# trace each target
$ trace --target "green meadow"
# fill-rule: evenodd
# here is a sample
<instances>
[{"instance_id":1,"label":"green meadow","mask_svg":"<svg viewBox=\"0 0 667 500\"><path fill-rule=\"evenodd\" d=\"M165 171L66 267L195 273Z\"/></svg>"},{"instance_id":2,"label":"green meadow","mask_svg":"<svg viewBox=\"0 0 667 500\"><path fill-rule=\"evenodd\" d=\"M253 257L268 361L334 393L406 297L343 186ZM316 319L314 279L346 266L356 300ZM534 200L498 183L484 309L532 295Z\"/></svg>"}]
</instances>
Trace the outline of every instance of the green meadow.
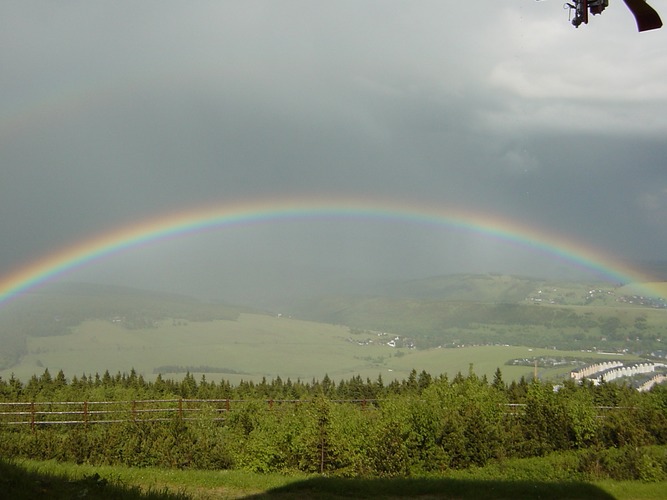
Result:
<instances>
[{"instance_id":1,"label":"green meadow","mask_svg":"<svg viewBox=\"0 0 667 500\"><path fill-rule=\"evenodd\" d=\"M620 481L606 480L590 481L567 477L559 477L553 466L554 459L547 457L541 459L509 460L501 469L494 465L469 471L453 471L445 476L402 478L332 478L296 473L288 475L272 473L264 474L233 470L215 471L180 470L81 465L51 461L17 460L9 462L0 461L0 485L5 493L18 500L39 498L62 499L80 498L156 500L307 499L324 499L331 500L357 498L377 499L382 498L400 499L407 498L442 499L475 498L502 499L554 499L657 500L664 498L665 482Z\"/></svg>"},{"instance_id":2,"label":"green meadow","mask_svg":"<svg viewBox=\"0 0 667 500\"><path fill-rule=\"evenodd\" d=\"M270 314L244 307L198 301L190 297L111 286L73 284L45 287L0 309L0 376L7 380L13 374L24 381L48 368L53 374L62 369L68 376L133 370L149 379L158 374L179 379L188 371L211 380L226 379L232 383L276 377L306 380L328 376L335 381L355 376L388 381L405 379L413 369L434 374L467 373L472 363L476 373L490 377L499 366L507 381L533 377L532 360L538 359L538 376L561 380L574 365L575 358L586 362L596 359L633 359L663 349L667 333L667 311L664 302L634 296L635 287L593 283L559 282L496 274L478 275L461 274L390 284L370 295L347 295L311 297L282 310L285 314ZM543 358L567 360L571 363L542 363Z\"/></svg>"},{"instance_id":3,"label":"green meadow","mask_svg":"<svg viewBox=\"0 0 667 500\"><path fill-rule=\"evenodd\" d=\"M226 379L233 383L243 380L259 381L263 378L320 379L326 374L335 381L358 375L375 379L380 375L385 381L406 379L412 369L437 374L446 373L453 377L457 372L467 373L471 363L476 373L490 378L499 366L506 381L533 376L533 366L505 366L508 360L541 357L565 357L585 359L610 359L609 354L516 346L475 346L451 348L412 349L390 347L387 343L393 336L369 332L354 333L347 327L261 314L241 313L236 320L195 321L164 319L147 328L129 329L110 320L88 320L73 328L70 334L27 338L27 352L19 363L1 372L1 376L6 379L13 374L24 381L47 368L54 374L61 369L69 374L84 374L129 372L132 368L149 380L159 372L179 379L185 374L168 367L189 367L197 374L197 367L206 367L206 378L210 380ZM565 366L558 369L538 368L539 375L563 376L572 368ZM358 345L369 338L374 344ZM631 356L613 356L614 358L637 359Z\"/></svg>"}]
</instances>

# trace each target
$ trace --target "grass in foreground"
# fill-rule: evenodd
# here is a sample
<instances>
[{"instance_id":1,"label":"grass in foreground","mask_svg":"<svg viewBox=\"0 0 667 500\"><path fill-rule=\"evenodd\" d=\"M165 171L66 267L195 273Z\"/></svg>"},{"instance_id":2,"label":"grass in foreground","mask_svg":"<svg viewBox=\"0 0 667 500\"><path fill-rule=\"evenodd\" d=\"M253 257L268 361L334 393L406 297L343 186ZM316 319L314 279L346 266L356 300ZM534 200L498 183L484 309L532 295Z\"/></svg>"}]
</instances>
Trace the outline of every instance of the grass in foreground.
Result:
<instances>
[{"instance_id":1,"label":"grass in foreground","mask_svg":"<svg viewBox=\"0 0 667 500\"><path fill-rule=\"evenodd\" d=\"M304 498L336 500L354 498L377 499L400 499L407 498L440 499L482 498L487 499L589 499L612 500L613 496L593 484L577 482L567 483L555 483L531 481L503 481L447 479L354 479L312 478L307 480L297 482L260 494L247 497L254 500Z\"/></svg>"},{"instance_id":2,"label":"grass in foreground","mask_svg":"<svg viewBox=\"0 0 667 500\"><path fill-rule=\"evenodd\" d=\"M113 483L96 473L81 476L77 474L71 474L71 468L66 466L58 467L62 472L39 472L39 468L34 466L10 461L0 460L0 496L17 500L31 500L40 498L59 499L87 498L129 500L185 500L189 497L183 494L171 493L166 489L159 491L152 488L143 489L137 485L127 485L119 483Z\"/></svg>"},{"instance_id":3,"label":"grass in foreground","mask_svg":"<svg viewBox=\"0 0 667 500\"><path fill-rule=\"evenodd\" d=\"M118 467L98 467L63 463L22 460L10 461L0 460L0 497L21 500L45 498L54 499L91 498L103 500L110 499L146 500L281 499L324 499L328 500L359 499L402 499L406 498L439 499L485 498L490 499L631 499L663 499L666 482L654 483L603 481L591 482L575 481L507 480L500 478L475 479L468 477L448 477L377 479L346 479L299 475L256 474L239 471L192 471Z\"/></svg>"}]
</instances>

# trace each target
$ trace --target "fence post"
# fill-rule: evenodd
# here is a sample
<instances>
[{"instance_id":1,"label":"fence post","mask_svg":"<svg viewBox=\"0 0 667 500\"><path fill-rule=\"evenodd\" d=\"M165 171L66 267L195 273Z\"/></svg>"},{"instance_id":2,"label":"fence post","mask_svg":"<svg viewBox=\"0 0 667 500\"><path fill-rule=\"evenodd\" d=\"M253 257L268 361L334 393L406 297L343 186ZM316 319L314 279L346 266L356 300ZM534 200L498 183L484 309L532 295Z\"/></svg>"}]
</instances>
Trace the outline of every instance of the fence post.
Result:
<instances>
[{"instance_id":1,"label":"fence post","mask_svg":"<svg viewBox=\"0 0 667 500\"><path fill-rule=\"evenodd\" d=\"M35 427L35 404L33 400L31 403L31 428L34 433Z\"/></svg>"},{"instance_id":2,"label":"fence post","mask_svg":"<svg viewBox=\"0 0 667 500\"><path fill-rule=\"evenodd\" d=\"M132 402L132 418L134 423L136 423L136 402L134 399Z\"/></svg>"},{"instance_id":3,"label":"fence post","mask_svg":"<svg viewBox=\"0 0 667 500\"><path fill-rule=\"evenodd\" d=\"M178 405L178 411L179 419L181 419L182 421L183 415L183 409L182 402L182 398L179 398Z\"/></svg>"},{"instance_id":4,"label":"fence post","mask_svg":"<svg viewBox=\"0 0 667 500\"><path fill-rule=\"evenodd\" d=\"M88 421L88 402L86 401L84 401L83 408L83 414L84 424L87 429Z\"/></svg>"}]
</instances>

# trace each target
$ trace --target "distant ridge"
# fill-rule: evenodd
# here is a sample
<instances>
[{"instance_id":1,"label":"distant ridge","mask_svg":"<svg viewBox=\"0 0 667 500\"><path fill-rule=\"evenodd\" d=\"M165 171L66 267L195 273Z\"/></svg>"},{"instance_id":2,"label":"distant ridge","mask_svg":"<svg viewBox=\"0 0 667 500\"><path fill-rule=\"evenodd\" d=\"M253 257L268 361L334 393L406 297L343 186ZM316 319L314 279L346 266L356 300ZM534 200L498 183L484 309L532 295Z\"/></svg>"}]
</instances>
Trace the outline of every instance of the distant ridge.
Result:
<instances>
[{"instance_id":1,"label":"distant ridge","mask_svg":"<svg viewBox=\"0 0 667 500\"><path fill-rule=\"evenodd\" d=\"M266 315L248 307L209 303L181 295L123 287L82 283L64 283L41 288L0 308L0 368L8 378L14 367L29 376L46 368L66 368L62 360L78 365L95 361L96 366L84 370L101 370L132 361L132 366L149 374L155 367L173 370L195 368L227 377L272 376L289 367L294 374L313 374L322 367L322 356L329 360L339 351L348 369L372 371L375 376L379 370L407 367L406 355L436 363L441 353L430 348L453 348L467 346L516 346L568 350L583 350L641 354L662 352L662 335L667 329L667 303L636 295L632 285L544 279L498 274L459 274L389 283L362 294L337 294L334 286L326 296L300 294L301 303ZM147 359L164 346L170 346L149 363Z\"/></svg>"},{"instance_id":2,"label":"distant ridge","mask_svg":"<svg viewBox=\"0 0 667 500\"><path fill-rule=\"evenodd\" d=\"M171 293L150 291L120 286L85 283L60 283L46 285L23 295L21 300L0 306L0 338L3 347L0 351L0 369L12 366L27 351L26 338L31 337L43 337L68 334L72 328L87 320L94 319L112 320L122 327L129 330L151 327L162 319L171 318L189 321L235 320L243 312L250 312L250 308L203 302L191 297Z\"/></svg>"},{"instance_id":3,"label":"distant ridge","mask_svg":"<svg viewBox=\"0 0 667 500\"><path fill-rule=\"evenodd\" d=\"M391 283L377 290L378 295L395 298L434 299L450 301L500 302L514 303L525 299L530 292L545 283L545 279L491 273L487 274L468 274L460 274L444 275L406 281Z\"/></svg>"}]
</instances>

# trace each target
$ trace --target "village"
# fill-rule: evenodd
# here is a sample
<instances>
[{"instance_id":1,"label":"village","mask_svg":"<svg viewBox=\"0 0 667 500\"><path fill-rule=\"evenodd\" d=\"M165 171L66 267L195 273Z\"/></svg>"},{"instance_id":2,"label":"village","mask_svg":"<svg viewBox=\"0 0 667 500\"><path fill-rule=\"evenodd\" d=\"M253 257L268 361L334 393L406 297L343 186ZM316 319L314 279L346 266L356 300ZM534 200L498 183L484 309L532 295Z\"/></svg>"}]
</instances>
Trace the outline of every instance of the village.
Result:
<instances>
[{"instance_id":1,"label":"village","mask_svg":"<svg viewBox=\"0 0 667 500\"><path fill-rule=\"evenodd\" d=\"M644 361L629 363L625 363L618 361L606 361L589 365L570 372L570 378L575 381L582 382L586 380L591 382L595 385L621 379L625 379L632 386L641 392L650 390L655 384L659 384L667 381L667 365L663 363L656 363Z\"/></svg>"},{"instance_id":2,"label":"village","mask_svg":"<svg viewBox=\"0 0 667 500\"><path fill-rule=\"evenodd\" d=\"M667 308L667 302L664 298L658 297L652 297L635 294L630 295L626 294L617 294L614 287L604 288L596 288L592 287L587 290L581 291L576 291L568 288L562 289L555 287L551 287L537 290L526 297L524 301L538 305L540 304L561 305L589 305L595 303L611 301L619 303L643 307L656 308L662 309Z\"/></svg>"},{"instance_id":3,"label":"village","mask_svg":"<svg viewBox=\"0 0 667 500\"><path fill-rule=\"evenodd\" d=\"M401 348L416 349L417 347L414 339L390 333L370 330L363 330L352 328L350 328L350 333L355 336L360 335L366 335L366 338L362 339L356 339L349 336L346 340L349 342L354 343L360 346L385 345L394 348Z\"/></svg>"}]
</instances>

